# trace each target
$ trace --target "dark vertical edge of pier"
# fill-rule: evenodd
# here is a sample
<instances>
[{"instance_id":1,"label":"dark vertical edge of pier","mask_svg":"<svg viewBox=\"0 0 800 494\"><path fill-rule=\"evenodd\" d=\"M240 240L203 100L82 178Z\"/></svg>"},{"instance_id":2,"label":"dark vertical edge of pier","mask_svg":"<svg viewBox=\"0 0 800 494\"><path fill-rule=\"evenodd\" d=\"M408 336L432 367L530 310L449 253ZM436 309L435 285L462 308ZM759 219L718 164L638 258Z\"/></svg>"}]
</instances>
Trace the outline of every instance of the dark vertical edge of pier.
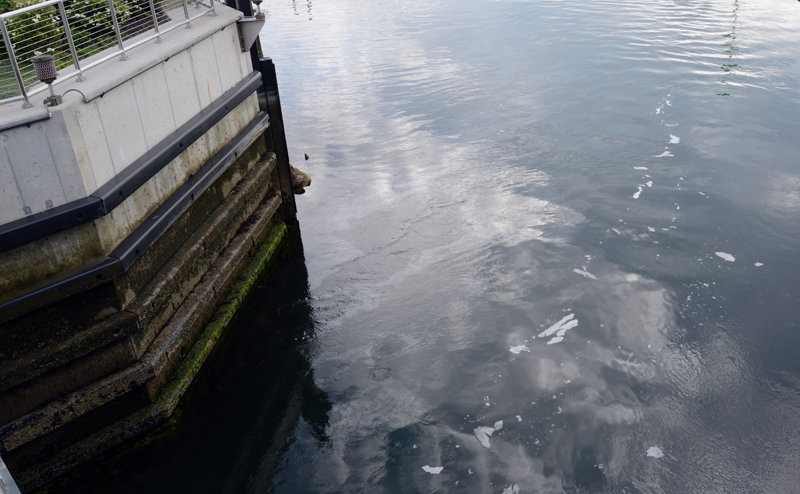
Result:
<instances>
[{"instance_id":1,"label":"dark vertical edge of pier","mask_svg":"<svg viewBox=\"0 0 800 494\"><path fill-rule=\"evenodd\" d=\"M259 69L261 73L264 87L264 95L266 110L269 116L269 126L265 134L268 151L274 152L277 158L277 168L286 222L294 222L296 215L296 208L292 184L291 171L283 121L278 87L275 66L270 58L259 58Z\"/></svg>"},{"instance_id":2,"label":"dark vertical edge of pier","mask_svg":"<svg viewBox=\"0 0 800 494\"><path fill-rule=\"evenodd\" d=\"M260 42L258 38L250 50L253 68L262 74L263 87L258 90L261 109L269 114L269 127L265 133L267 151L275 153L277 160L277 169L283 205L284 219L289 225L296 221L296 207L292 183L290 163L281 108L275 65L270 57L262 57ZM225 4L240 11L246 16L253 16L252 3L248 0L225 0Z\"/></svg>"}]
</instances>

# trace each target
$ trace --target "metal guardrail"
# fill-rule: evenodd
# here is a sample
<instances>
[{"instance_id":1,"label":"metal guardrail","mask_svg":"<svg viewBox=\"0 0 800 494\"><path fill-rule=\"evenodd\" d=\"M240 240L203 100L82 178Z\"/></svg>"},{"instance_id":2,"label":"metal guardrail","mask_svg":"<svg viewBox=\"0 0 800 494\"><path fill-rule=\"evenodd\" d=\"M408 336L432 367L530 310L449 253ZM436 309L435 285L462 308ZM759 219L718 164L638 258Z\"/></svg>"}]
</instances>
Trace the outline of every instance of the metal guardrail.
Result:
<instances>
[{"instance_id":1,"label":"metal guardrail","mask_svg":"<svg viewBox=\"0 0 800 494\"><path fill-rule=\"evenodd\" d=\"M204 3L199 0L192 0L194 13L190 13L190 0L47 0L43 2L0 14L0 30L3 34L0 49L0 104L21 100L23 109L33 107L28 98L48 88L37 80L32 65L27 62L35 55L48 54L55 58L58 70L64 72L52 84L58 84L74 77L78 81L84 81L86 71L117 57L121 60L127 60L126 51L153 40L160 44L162 35L180 27L191 28L191 21L205 15L216 15L214 0Z\"/></svg>"}]
</instances>

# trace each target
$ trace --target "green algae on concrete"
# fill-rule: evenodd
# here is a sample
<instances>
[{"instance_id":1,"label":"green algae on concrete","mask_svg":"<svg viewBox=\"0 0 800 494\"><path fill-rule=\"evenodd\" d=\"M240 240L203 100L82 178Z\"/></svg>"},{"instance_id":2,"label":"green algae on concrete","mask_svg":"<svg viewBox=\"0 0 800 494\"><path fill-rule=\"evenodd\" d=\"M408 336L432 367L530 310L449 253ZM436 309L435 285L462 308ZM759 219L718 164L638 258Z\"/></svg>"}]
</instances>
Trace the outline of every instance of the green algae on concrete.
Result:
<instances>
[{"instance_id":1,"label":"green algae on concrete","mask_svg":"<svg viewBox=\"0 0 800 494\"><path fill-rule=\"evenodd\" d=\"M289 231L285 223L277 222L257 245L251 249L250 256L225 294L218 303L216 309L171 377L153 403L126 419L66 449L52 461L40 468L25 472L16 479L23 491L33 490L75 466L90 460L99 454L167 420L175 409L181 398L223 334L225 329L251 293L254 286L270 264Z\"/></svg>"}]
</instances>

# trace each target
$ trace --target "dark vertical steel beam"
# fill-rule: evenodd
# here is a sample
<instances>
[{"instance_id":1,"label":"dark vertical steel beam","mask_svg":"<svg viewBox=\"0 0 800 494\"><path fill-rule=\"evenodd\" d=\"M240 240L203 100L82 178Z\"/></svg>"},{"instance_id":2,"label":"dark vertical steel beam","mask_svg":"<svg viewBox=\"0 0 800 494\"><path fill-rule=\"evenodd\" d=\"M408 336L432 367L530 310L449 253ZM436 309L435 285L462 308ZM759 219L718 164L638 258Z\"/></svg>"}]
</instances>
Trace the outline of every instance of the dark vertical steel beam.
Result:
<instances>
[{"instance_id":1,"label":"dark vertical steel beam","mask_svg":"<svg viewBox=\"0 0 800 494\"><path fill-rule=\"evenodd\" d=\"M284 208L285 218L288 222L294 222L296 215L296 208L293 190L288 150L286 142L285 133L275 67L271 58L260 58L259 63L259 69L261 73L266 99L266 110L269 116L269 127L265 135L267 142L267 148L272 150L277 158L277 169Z\"/></svg>"}]
</instances>

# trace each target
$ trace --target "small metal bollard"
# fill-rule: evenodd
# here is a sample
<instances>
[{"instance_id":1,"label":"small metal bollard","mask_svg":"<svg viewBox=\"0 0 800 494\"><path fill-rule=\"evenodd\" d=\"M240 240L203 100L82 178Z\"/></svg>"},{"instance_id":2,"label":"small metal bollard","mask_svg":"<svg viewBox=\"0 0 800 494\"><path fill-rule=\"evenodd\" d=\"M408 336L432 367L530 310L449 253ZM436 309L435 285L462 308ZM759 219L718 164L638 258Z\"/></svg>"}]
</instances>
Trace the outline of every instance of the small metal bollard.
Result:
<instances>
[{"instance_id":1,"label":"small metal bollard","mask_svg":"<svg viewBox=\"0 0 800 494\"><path fill-rule=\"evenodd\" d=\"M21 494L19 489L12 477L10 472L0 456L0 494Z\"/></svg>"}]
</instances>

